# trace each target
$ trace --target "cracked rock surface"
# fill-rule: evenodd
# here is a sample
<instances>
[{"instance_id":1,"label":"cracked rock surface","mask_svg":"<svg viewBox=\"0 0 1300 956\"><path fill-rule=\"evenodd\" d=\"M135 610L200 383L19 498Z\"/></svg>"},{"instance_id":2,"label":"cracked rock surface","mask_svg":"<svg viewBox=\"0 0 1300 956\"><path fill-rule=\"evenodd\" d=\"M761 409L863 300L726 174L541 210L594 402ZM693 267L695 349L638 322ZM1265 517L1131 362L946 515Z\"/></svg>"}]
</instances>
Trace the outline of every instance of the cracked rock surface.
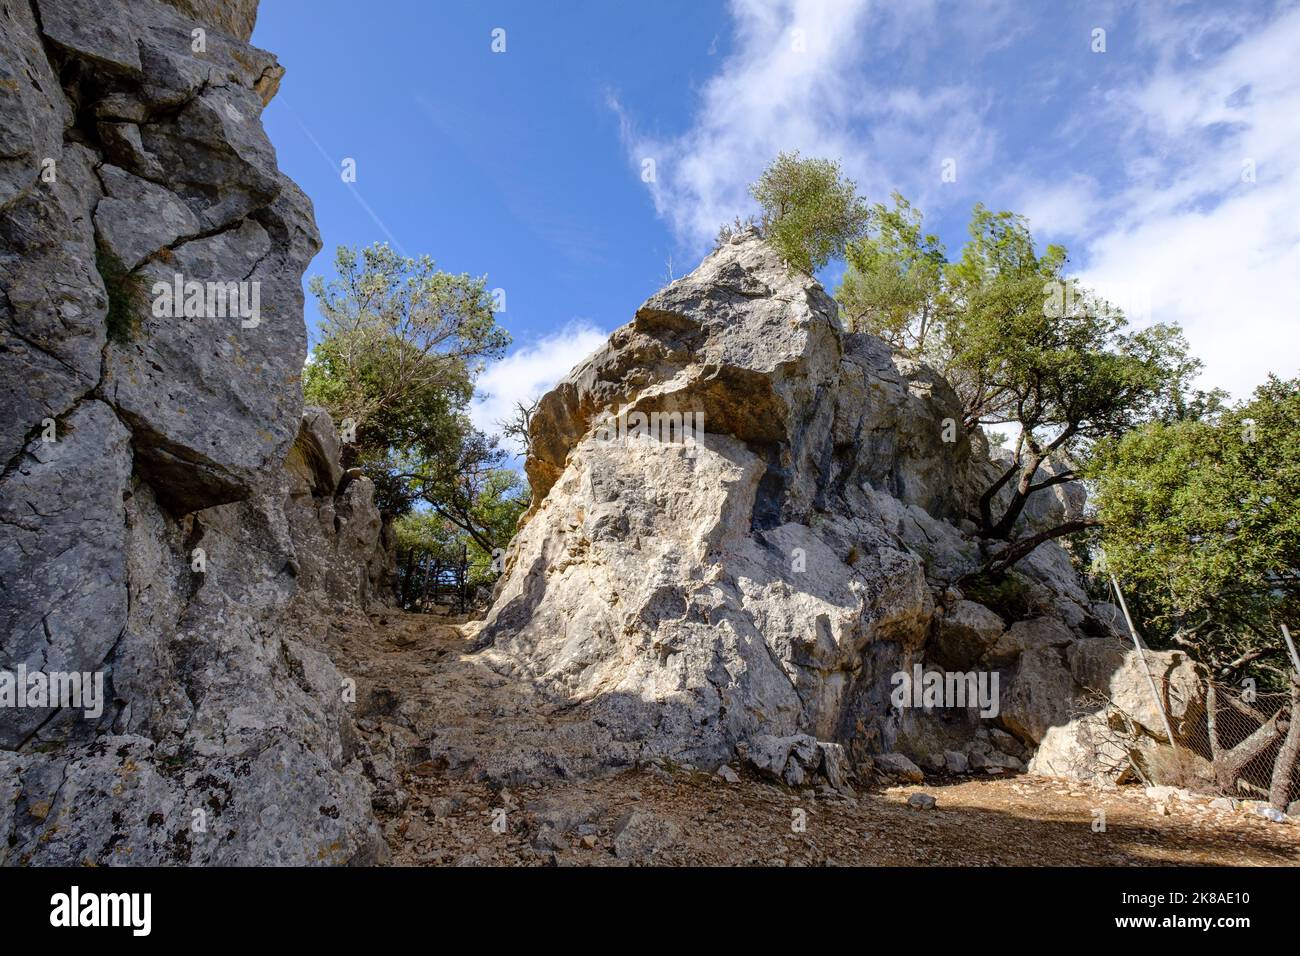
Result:
<instances>
[{"instance_id":1,"label":"cracked rock surface","mask_svg":"<svg viewBox=\"0 0 1300 956\"><path fill-rule=\"evenodd\" d=\"M1000 613L963 595L957 583L980 566L990 545L973 534L978 497L1005 465L993 459L981 433L952 435L961 417L957 396L943 377L872 336L844 332L833 301L812 277L792 272L753 230L722 243L695 271L653 295L609 341L543 398L532 424L528 470L535 501L507 555L506 571L477 640L484 663L511 680L526 680L589 721L621 763L665 758L716 768L742 748L759 755L773 741L842 747L851 766L892 755L945 765L945 750L983 766L1024 767L1021 758L1049 737L1057 768L1068 754L1086 775L1072 709L1087 687L1114 693L1136 673L1112 629L1113 609L1090 602L1067 553L1055 543L1044 544L1017 568L1025 606ZM891 703L892 675L914 668L978 671L999 677L1001 716L982 721L975 710L931 711ZM624 435L656 414L703 415L704 434L694 443ZM1060 495L1037 495L1023 518L1026 528L1050 527L1081 506L1081 489L1065 485ZM1073 661L1105 659L1085 683ZM1009 755L990 745L990 726L1008 740ZM1185 658L1165 663L1197 683ZM773 774L793 773L783 751Z\"/></svg>"},{"instance_id":2,"label":"cracked rock surface","mask_svg":"<svg viewBox=\"0 0 1300 956\"><path fill-rule=\"evenodd\" d=\"M1048 542L1018 567L1022 601L1012 613L956 586L988 556L971 523L976 497L1002 468L978 433L944 441L961 409L944 378L871 336L845 333L832 300L812 278L792 273L757 235L742 232L655 296L541 402L526 466L535 494L484 622L459 622L453 639L426 640L422 622L387 625L393 542L367 479L346 480L329 415L303 407L300 378L306 349L301 275L320 244L309 199L280 172L259 116L284 75L273 55L250 46L254 0L0 0L0 402L0 669L98 673L107 699L96 716L71 708L0 708L0 864L353 864L385 861L425 811L433 822L493 809L478 789L541 788L629 768L699 772L710 784L755 773L777 787L827 787L829 800L846 801L869 774L1021 770L1089 775L1099 715L1077 715L1071 705L1087 689L1129 705L1146 749L1161 746L1162 722L1141 704L1143 668L1114 636L1115 609L1090 601L1065 550ZM597 818L539 803L529 852L553 858L571 844L625 861L670 860L693 823L658 810L612 814ZM998 674L1003 708L990 722L893 706L890 677L917 664ZM704 436L695 444L609 440L604 428L627 413L703 415ZM257 316L153 308L177 280L257 292ZM1167 651L1158 669L1181 694L1173 733L1197 722L1200 679L1186 659ZM1025 508L1024 525L1044 528L1082 507L1081 490L1063 484ZM438 860L469 863L474 838L460 832Z\"/></svg>"},{"instance_id":3,"label":"cracked rock surface","mask_svg":"<svg viewBox=\"0 0 1300 956\"><path fill-rule=\"evenodd\" d=\"M259 116L284 73L271 54L248 45L256 4L207 0L18 0L0 5L0 397L8 406L0 421L0 669L101 673L106 701L99 716L45 707L0 709L0 863L344 864L385 858L342 675L319 646L323 615L357 613L384 598L392 533L379 518L369 481L353 481L341 494L337 436L320 409L303 413L300 377L306 346L301 275L320 244L309 200L279 170ZM258 289L258 316L154 310L155 286L177 278Z\"/></svg>"}]
</instances>

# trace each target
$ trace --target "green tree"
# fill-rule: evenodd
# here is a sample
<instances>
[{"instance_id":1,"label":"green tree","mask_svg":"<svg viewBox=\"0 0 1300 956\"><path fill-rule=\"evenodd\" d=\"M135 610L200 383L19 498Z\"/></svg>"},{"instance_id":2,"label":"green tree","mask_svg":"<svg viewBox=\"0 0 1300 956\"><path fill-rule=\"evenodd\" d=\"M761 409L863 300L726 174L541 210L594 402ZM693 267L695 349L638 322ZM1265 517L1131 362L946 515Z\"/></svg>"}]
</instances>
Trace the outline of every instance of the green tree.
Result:
<instances>
[{"instance_id":1,"label":"green tree","mask_svg":"<svg viewBox=\"0 0 1300 956\"><path fill-rule=\"evenodd\" d=\"M341 246L335 258L337 277L328 282L317 276L310 283L325 321L304 373L305 400L328 408L345 436L348 464L358 466L375 482L377 499L387 513L403 516L397 528L404 561L448 562L467 548L476 568L490 569L492 551L506 546L527 500L527 485L506 467L506 456L491 438L474 429L467 414L477 377L486 362L502 355L510 337L496 324L484 279L440 272L429 257L401 257L382 243L359 250Z\"/></svg>"},{"instance_id":2,"label":"green tree","mask_svg":"<svg viewBox=\"0 0 1300 956\"><path fill-rule=\"evenodd\" d=\"M951 308L945 280L946 252L937 236L923 232L921 213L895 191L892 208L879 203L871 206L865 235L848 242L845 252L848 267L836 295L845 325L850 331L871 333L887 341L892 347L929 360L942 372L936 351Z\"/></svg>"},{"instance_id":3,"label":"green tree","mask_svg":"<svg viewBox=\"0 0 1300 956\"><path fill-rule=\"evenodd\" d=\"M1015 410L1015 387L1004 374L1032 349L1053 344L1034 340L1051 336L1057 320L1069 320L1110 312L1103 302L1095 309L1078 308L1084 301L1074 297L1071 308L1055 307L1066 289L1077 294L1078 288L1062 279L1067 254L1061 246L1050 246L1038 256L1026 219L1008 211L994 213L979 203L974 207L968 229L970 237L959 260L945 267L944 285L953 313L938 347L942 361L938 363L963 401L963 422L968 431L981 424L1016 423L1007 413Z\"/></svg>"},{"instance_id":4,"label":"green tree","mask_svg":"<svg viewBox=\"0 0 1300 956\"><path fill-rule=\"evenodd\" d=\"M1107 568L1122 580L1149 639L1181 646L1228 679L1247 669L1280 685L1289 665L1279 626L1300 622L1300 379L1283 380L1272 375L1247 402L1200 417L1155 421L1099 443L1088 465Z\"/></svg>"},{"instance_id":5,"label":"green tree","mask_svg":"<svg viewBox=\"0 0 1300 956\"><path fill-rule=\"evenodd\" d=\"M502 355L510 336L496 324L485 279L441 272L427 255L417 259L399 256L386 244L376 243L359 251L345 246L337 249L335 261L337 277L327 282L318 275L309 282L323 318L319 343L315 346L305 379L309 397L357 423L359 436L368 430L380 433L372 441L398 445L420 429L412 408L432 394L463 402L484 362Z\"/></svg>"},{"instance_id":6,"label":"green tree","mask_svg":"<svg viewBox=\"0 0 1300 956\"><path fill-rule=\"evenodd\" d=\"M979 499L981 534L1009 541L1031 494L1080 477L1073 461L1085 456L1094 441L1120 435L1143 422L1168 416L1174 400L1184 394L1200 363L1190 357L1180 330L1162 324L1130 332L1121 313L1085 311L1054 316L1051 309L1035 308L1032 284L1018 278L996 287L962 315L952 361L968 388L967 426L1012 424L1019 432L1010 464ZM1088 527L1094 519L1081 518L1010 545L998 560L1004 567L1028 553L1039 542ZM1010 492L999 513L994 509L1004 488ZM1050 463L1050 475L1041 470Z\"/></svg>"},{"instance_id":7,"label":"green tree","mask_svg":"<svg viewBox=\"0 0 1300 956\"><path fill-rule=\"evenodd\" d=\"M797 152L779 154L749 190L762 209L761 226L766 237L780 252L791 267L810 273L827 264L831 258L842 256L847 244L861 234L869 219L868 205L857 195L855 183L843 176L839 163L824 159L802 159Z\"/></svg>"},{"instance_id":8,"label":"green tree","mask_svg":"<svg viewBox=\"0 0 1300 956\"><path fill-rule=\"evenodd\" d=\"M1177 327L1159 325L1132 331L1123 313L1065 276L1066 249L1050 244L1040 254L1025 218L1008 211L994 212L979 204L973 209L968 239L957 262L948 262L938 238L924 232L922 214L896 193L891 206L873 205L866 233L847 246L848 270L836 294L851 329L870 332L931 365L952 384L962 403L962 426L967 432L1004 426L1017 442L1005 468L983 493L978 504L981 536L1001 541L982 573L999 576L1044 541L1088 530L1097 523L1093 517L1075 514L1058 526L1018 536L1021 517L1032 495L1080 477L1076 465L1095 441L1120 435L1144 421L1172 419L1206 405L1214 397L1190 393L1188 384L1199 369Z\"/></svg>"},{"instance_id":9,"label":"green tree","mask_svg":"<svg viewBox=\"0 0 1300 956\"><path fill-rule=\"evenodd\" d=\"M980 534L1007 543L993 553L984 571L998 575L1033 551L1041 542L1087 530L1096 524L1095 516L1075 515L1054 527L1018 535L1018 522L1032 495L1080 477L1077 465L1096 441L1121 435L1143 422L1169 417L1186 405L1190 382L1199 369L1178 327L1158 324L1132 331L1123 312L1062 275L1067 258L1063 247L1048 245L1040 256L1024 217L975 206L970 226L970 238L959 260L944 271L952 308L943 329L944 371L962 399L964 428L1009 425L1017 440L1007 466L979 499Z\"/></svg>"},{"instance_id":10,"label":"green tree","mask_svg":"<svg viewBox=\"0 0 1300 956\"><path fill-rule=\"evenodd\" d=\"M347 438L348 465L357 464L375 481L381 506L397 515L410 509L417 495L399 475L411 466L464 444L471 431L465 412L473 396L474 381L486 361L501 356L510 338L495 322L484 279L440 272L429 257L403 258L383 243L359 250L340 246L335 261L337 276L328 282L316 276L310 282L324 321L303 375L305 400L326 407Z\"/></svg>"},{"instance_id":11,"label":"green tree","mask_svg":"<svg viewBox=\"0 0 1300 956\"><path fill-rule=\"evenodd\" d=\"M470 582L475 585L487 583L495 579L502 569L501 561L504 548L513 537L520 518L529 505L530 491L528 484L518 473L510 469L502 468L489 473L477 493L473 511L475 525L483 529L483 537L495 546L490 550L481 548L475 540L471 539L469 550L470 570Z\"/></svg>"},{"instance_id":12,"label":"green tree","mask_svg":"<svg viewBox=\"0 0 1300 956\"><path fill-rule=\"evenodd\" d=\"M464 535L451 524L429 510L414 510L400 516L394 524L396 541L397 591L401 606L410 609L417 609L431 587L444 582L440 580L441 569L457 566L461 560L465 543Z\"/></svg>"},{"instance_id":13,"label":"green tree","mask_svg":"<svg viewBox=\"0 0 1300 956\"><path fill-rule=\"evenodd\" d=\"M479 531L476 535L469 535L461 525L423 503L396 520L397 544L398 590L403 607L414 607L431 581L434 569L458 566L462 560L467 560L467 584L472 590L490 583L500 574L502 551L513 535L520 516L528 505L527 483L513 470L503 468L486 471L474 497L469 523Z\"/></svg>"},{"instance_id":14,"label":"green tree","mask_svg":"<svg viewBox=\"0 0 1300 956\"><path fill-rule=\"evenodd\" d=\"M468 427L459 443L430 453L418 460L406 460L407 469L399 473L417 492L420 499L436 514L459 529L483 552L488 554L510 542L518 518L528 505L527 485L506 467L508 456L497 444L496 439Z\"/></svg>"}]
</instances>

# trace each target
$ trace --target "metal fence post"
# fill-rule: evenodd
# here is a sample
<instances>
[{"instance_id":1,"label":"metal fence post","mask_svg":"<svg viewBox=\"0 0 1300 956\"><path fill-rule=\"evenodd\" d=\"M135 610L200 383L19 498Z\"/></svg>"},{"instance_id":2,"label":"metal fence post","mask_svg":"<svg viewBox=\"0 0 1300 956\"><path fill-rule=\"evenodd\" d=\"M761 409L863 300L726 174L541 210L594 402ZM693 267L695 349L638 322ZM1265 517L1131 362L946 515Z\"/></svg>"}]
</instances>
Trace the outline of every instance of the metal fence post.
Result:
<instances>
[{"instance_id":1,"label":"metal fence post","mask_svg":"<svg viewBox=\"0 0 1300 956\"><path fill-rule=\"evenodd\" d=\"M1172 749L1177 753L1178 749L1173 730L1165 709L1159 692L1153 678L1137 631L1132 619L1121 589L1115 575L1110 573L1111 582L1119 601L1127 625L1133 640L1135 648L1141 660L1143 669L1157 708L1161 716Z\"/></svg>"},{"instance_id":2,"label":"metal fence post","mask_svg":"<svg viewBox=\"0 0 1300 956\"><path fill-rule=\"evenodd\" d=\"M1297 678L1300 678L1300 658L1288 628L1284 623L1280 627L1287 646Z\"/></svg>"}]
</instances>

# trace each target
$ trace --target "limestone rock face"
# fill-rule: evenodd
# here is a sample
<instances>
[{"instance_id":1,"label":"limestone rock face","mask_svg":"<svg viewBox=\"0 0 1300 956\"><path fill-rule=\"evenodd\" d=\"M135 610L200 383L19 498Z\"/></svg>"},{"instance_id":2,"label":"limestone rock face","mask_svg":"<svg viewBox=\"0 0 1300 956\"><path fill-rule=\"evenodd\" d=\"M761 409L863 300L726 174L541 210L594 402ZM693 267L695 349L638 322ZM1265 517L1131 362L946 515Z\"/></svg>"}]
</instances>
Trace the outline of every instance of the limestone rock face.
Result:
<instances>
[{"instance_id":1,"label":"limestone rock face","mask_svg":"<svg viewBox=\"0 0 1300 956\"><path fill-rule=\"evenodd\" d=\"M163 0L194 21L217 27L236 39L247 41L252 35L257 13L257 0Z\"/></svg>"},{"instance_id":2,"label":"limestone rock face","mask_svg":"<svg viewBox=\"0 0 1300 956\"><path fill-rule=\"evenodd\" d=\"M6 477L0 502L0 520L6 545L0 549L0 575L5 583L0 618L3 622L5 667L24 662L34 669L83 672L95 670L118 639L127 621L128 595L125 586L128 536L123 503L130 478L129 434L105 404L92 400L81 403L64 422L65 440L46 442L34 437ZM48 710L6 708L0 711L0 747L15 748L50 718Z\"/></svg>"},{"instance_id":3,"label":"limestone rock face","mask_svg":"<svg viewBox=\"0 0 1300 956\"><path fill-rule=\"evenodd\" d=\"M272 55L247 45L257 5L203 0L37 0L0 7L0 395L8 406L0 430L0 670L96 674L104 690L99 713L39 706L0 709L0 818L6 820L0 863L334 863L377 859L382 849L340 673L318 647L322 613L358 613L385 599L391 534L376 510L368 481L341 487L337 437L318 409L303 416L300 377L306 347L300 277L319 243L309 201L278 169L259 117L283 72ZM179 281L204 289L197 308L160 307L160 290Z\"/></svg>"},{"instance_id":4,"label":"limestone rock face","mask_svg":"<svg viewBox=\"0 0 1300 956\"><path fill-rule=\"evenodd\" d=\"M1100 705L1078 709L1068 717L1046 728L1030 763L1030 771L1047 775L1087 777L1128 775L1133 764L1141 768L1149 780L1157 777L1161 767L1178 756L1186 763L1204 730L1206 699L1205 675L1196 664L1179 651L1144 651L1141 658L1135 648L1111 641L1085 641L1068 648L1068 670L1076 699L1103 701ZM1160 710L1164 710L1175 737L1172 747ZM1153 696L1147 676L1148 669L1160 699Z\"/></svg>"},{"instance_id":5,"label":"limestone rock face","mask_svg":"<svg viewBox=\"0 0 1300 956\"><path fill-rule=\"evenodd\" d=\"M1063 649L1076 640L1075 635L1057 619L1049 617L1035 617L1017 622L997 636L985 653L984 660L995 666L1009 666L1022 659L1026 651L1048 651L1052 649Z\"/></svg>"},{"instance_id":6,"label":"limestone rock face","mask_svg":"<svg viewBox=\"0 0 1300 956\"><path fill-rule=\"evenodd\" d=\"M1020 739L1032 745L1038 745L1051 727L1068 723L1075 705L1074 686L1069 670L1062 667L1058 651L1048 646L1039 646L1028 649L1020 655L1010 689L1001 711L1001 723Z\"/></svg>"},{"instance_id":7,"label":"limestone rock face","mask_svg":"<svg viewBox=\"0 0 1300 956\"><path fill-rule=\"evenodd\" d=\"M790 272L767 244L751 231L721 246L692 273L651 297L627 324L543 399L531 426L534 503L507 557L507 570L480 635L485 660L508 676L525 677L579 707L626 752L717 764L742 744L760 755L772 740L803 739L843 744L852 760L893 750L906 716L890 703L891 676L933 656L964 667L980 665L1009 624L985 606L960 599L942 611L946 588L981 562L981 544L963 531L985 479L998 471L983 445L960 434L957 396L941 377L868 335L844 333L834 303L812 278ZM1091 614L1068 559L1062 551L1032 582L1050 613L1063 602L1080 623ZM680 415L704 426L696 442L645 433L659 416ZM1040 707L1027 679L1019 684L1030 710ZM1054 617L1069 642L1082 636Z\"/></svg>"},{"instance_id":8,"label":"limestone rock face","mask_svg":"<svg viewBox=\"0 0 1300 956\"><path fill-rule=\"evenodd\" d=\"M288 482L286 513L297 554L296 585L300 605L309 600L322 612L333 610L343 612L391 602L395 586L395 539L391 523L383 519L375 503L373 482L365 476L346 482L339 462L340 442L326 410L309 406L304 411L301 428L285 465Z\"/></svg>"},{"instance_id":9,"label":"limestone rock face","mask_svg":"<svg viewBox=\"0 0 1300 956\"><path fill-rule=\"evenodd\" d=\"M937 619L931 642L932 656L935 662L960 670L970 669L982 656L1002 640L1006 625L998 615L981 604L964 599L958 601Z\"/></svg>"},{"instance_id":10,"label":"limestone rock face","mask_svg":"<svg viewBox=\"0 0 1300 956\"><path fill-rule=\"evenodd\" d=\"M493 664L590 703L617 738L699 761L722 761L739 742L761 733L785 738L800 731L828 741L861 722L858 740L890 738L891 729L878 696L884 676L919 651L934 610L921 559L906 548L872 499L876 487L936 513L952 508L967 448L941 442L942 418L956 414L950 389L921 367L897 366L877 340L842 333L834 304L813 280L790 274L767 245L753 236L715 251L695 272L652 297L610 341L543 399L533 427L533 455L527 465L538 502L512 547L506 576L481 634ZM632 423L639 412L703 415L704 433L695 444L601 437L616 412Z\"/></svg>"}]
</instances>

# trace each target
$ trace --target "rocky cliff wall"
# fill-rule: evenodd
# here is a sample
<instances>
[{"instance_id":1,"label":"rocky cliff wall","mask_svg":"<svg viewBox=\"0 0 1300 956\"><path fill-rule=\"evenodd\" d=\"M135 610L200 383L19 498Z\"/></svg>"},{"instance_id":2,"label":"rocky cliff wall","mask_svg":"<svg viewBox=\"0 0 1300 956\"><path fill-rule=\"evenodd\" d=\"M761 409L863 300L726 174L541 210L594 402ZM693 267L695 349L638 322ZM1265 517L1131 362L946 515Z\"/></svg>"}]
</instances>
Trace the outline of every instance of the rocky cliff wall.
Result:
<instances>
[{"instance_id":1,"label":"rocky cliff wall","mask_svg":"<svg viewBox=\"0 0 1300 956\"><path fill-rule=\"evenodd\" d=\"M25 0L0 4L0 704L5 674L86 675L102 682L102 708L0 705L0 863L360 863L384 858L364 766L377 761L353 727L350 687L325 648L339 645L336 623L381 605L391 590L391 534L374 507L373 487L339 470L337 437L322 411L302 408L302 272L319 245L309 200L279 170L258 116L284 74L273 56L248 45L256 4L204 0ZM658 756L715 765L743 752L759 768L794 783L816 768L840 783L845 754L856 764L898 765L892 751L971 764L1087 773L1097 715L1076 716L1071 702L1100 686L1138 711L1143 733L1159 738L1154 712L1129 693L1140 671L1107 637L1114 611L1089 600L1067 554L1045 544L1024 565L1014 609L954 584L983 559L985 545L972 533L972 500L997 470L979 436L945 441L959 415L952 388L933 372L868 336L845 334L824 290L791 273L755 235L740 235L653 298L608 343L544 398L527 464L536 497L480 635L480 653L457 663L525 692L467 731L462 712L403 742L403 756L514 781L545 773L587 772ZM999 715L937 714L890 703L891 677L913 665L997 673L1002 679ZM703 416L693 443L628 440L610 426L640 413ZM1170 655L1161 670L1195 706L1195 674ZM1038 498L1025 521L1055 521L1070 496ZM426 730L418 699L375 703Z\"/></svg>"},{"instance_id":2,"label":"rocky cliff wall","mask_svg":"<svg viewBox=\"0 0 1300 956\"><path fill-rule=\"evenodd\" d=\"M1017 769L1052 732L1056 766L1079 753L1072 722L1087 679L1105 690L1126 659L1113 627L1115 610L1089 600L1067 553L1055 543L1044 544L1018 568L1015 606L961 590L958 582L981 565L990 544L974 534L978 495L1000 471L979 434L961 435L958 398L944 379L871 336L844 332L834 303L811 277L791 273L758 234L733 236L691 273L650 298L609 341L544 398L534 419L527 467L535 502L507 557L507 570L480 636L485 658L506 675L526 678L572 704L612 739L606 747L622 761L663 756L713 766L742 750L780 777L788 762L826 760L807 740L845 747L858 766L895 751L942 766L945 751L960 752L960 764ZM997 713L978 716L978 708L899 707L891 698L896 674L922 669L997 677ZM1037 495L1023 519L1028 527L1048 526L1082 505L1081 490L1067 485L1059 496ZM703 423L693 442L653 433L655 414Z\"/></svg>"},{"instance_id":3,"label":"rocky cliff wall","mask_svg":"<svg viewBox=\"0 0 1300 956\"><path fill-rule=\"evenodd\" d=\"M302 409L300 377L306 347L301 275L320 245L309 200L280 172L259 118L283 72L272 55L248 45L256 4L176 0L21 0L0 5L0 390L9 412L0 419L0 671L98 675L104 686L101 712L43 706L0 707L0 861L48 863L326 863L373 860L383 854L347 706L346 683L316 641L327 614L360 613L388 588L387 535L366 480L343 486L333 429L320 411Z\"/></svg>"}]
</instances>

